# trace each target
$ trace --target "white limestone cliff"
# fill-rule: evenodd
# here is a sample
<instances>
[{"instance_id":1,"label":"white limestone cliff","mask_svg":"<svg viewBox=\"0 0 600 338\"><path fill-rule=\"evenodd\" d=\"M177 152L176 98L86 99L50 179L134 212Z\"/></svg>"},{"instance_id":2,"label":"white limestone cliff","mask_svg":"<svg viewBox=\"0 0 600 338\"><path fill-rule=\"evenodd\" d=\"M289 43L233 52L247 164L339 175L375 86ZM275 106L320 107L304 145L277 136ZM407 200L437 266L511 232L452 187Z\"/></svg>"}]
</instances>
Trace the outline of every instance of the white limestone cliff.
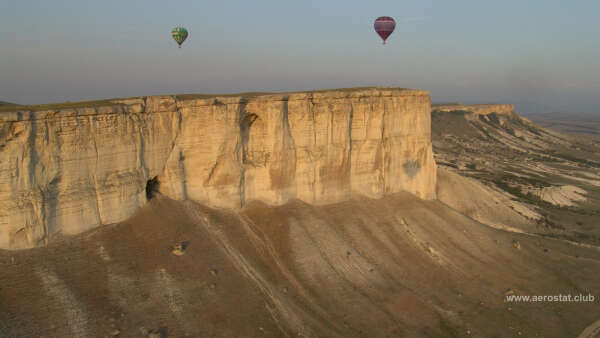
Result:
<instances>
[{"instance_id":1,"label":"white limestone cliff","mask_svg":"<svg viewBox=\"0 0 600 338\"><path fill-rule=\"evenodd\" d=\"M182 99L171 96L157 96L113 101L104 106L82 108L0 113L0 248L17 249L42 245L57 234L73 235L102 225L126 220L147 201L146 188L147 181L158 176L160 193L174 199L191 199L210 206L239 209L253 199L276 205L297 199L313 204L325 204L346 200L357 194L378 198L387 193L407 191L425 199L435 199L436 167L433 157L430 134L430 99L427 91L390 88L371 88L298 93Z\"/></svg>"}]
</instances>

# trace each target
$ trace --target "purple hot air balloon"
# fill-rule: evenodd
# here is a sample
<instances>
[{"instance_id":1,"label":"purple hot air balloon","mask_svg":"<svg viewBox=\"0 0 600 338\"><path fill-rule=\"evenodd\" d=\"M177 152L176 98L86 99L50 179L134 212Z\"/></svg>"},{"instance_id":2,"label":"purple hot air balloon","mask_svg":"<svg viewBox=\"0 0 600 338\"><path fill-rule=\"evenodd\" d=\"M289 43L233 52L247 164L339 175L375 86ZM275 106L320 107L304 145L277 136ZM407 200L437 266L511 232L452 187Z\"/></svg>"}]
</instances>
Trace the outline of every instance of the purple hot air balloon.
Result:
<instances>
[{"instance_id":1,"label":"purple hot air balloon","mask_svg":"<svg viewBox=\"0 0 600 338\"><path fill-rule=\"evenodd\" d=\"M374 23L374 28L375 30L383 40L383 44L385 44L387 38L391 35L395 28L395 22L393 18L387 16L384 16L377 18Z\"/></svg>"}]
</instances>

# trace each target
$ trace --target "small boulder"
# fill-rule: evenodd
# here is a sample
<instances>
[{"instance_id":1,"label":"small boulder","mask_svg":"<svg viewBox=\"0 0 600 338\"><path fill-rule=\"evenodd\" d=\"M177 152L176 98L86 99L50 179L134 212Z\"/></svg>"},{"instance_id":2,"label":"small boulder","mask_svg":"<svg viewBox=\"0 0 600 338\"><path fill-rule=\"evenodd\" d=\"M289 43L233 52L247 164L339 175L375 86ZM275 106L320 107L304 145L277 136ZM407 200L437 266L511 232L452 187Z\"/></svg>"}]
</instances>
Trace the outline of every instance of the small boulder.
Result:
<instances>
[{"instance_id":1,"label":"small boulder","mask_svg":"<svg viewBox=\"0 0 600 338\"><path fill-rule=\"evenodd\" d=\"M148 338L167 338L168 336L168 330L166 327L162 327L156 330L150 330L148 333Z\"/></svg>"},{"instance_id":2,"label":"small boulder","mask_svg":"<svg viewBox=\"0 0 600 338\"><path fill-rule=\"evenodd\" d=\"M184 255L185 251L189 244L188 242L182 242L173 246L171 251L174 255L179 256L180 256Z\"/></svg>"},{"instance_id":3,"label":"small boulder","mask_svg":"<svg viewBox=\"0 0 600 338\"><path fill-rule=\"evenodd\" d=\"M512 246L517 249L520 250L521 248L520 242L516 240L513 240L512 242Z\"/></svg>"}]
</instances>

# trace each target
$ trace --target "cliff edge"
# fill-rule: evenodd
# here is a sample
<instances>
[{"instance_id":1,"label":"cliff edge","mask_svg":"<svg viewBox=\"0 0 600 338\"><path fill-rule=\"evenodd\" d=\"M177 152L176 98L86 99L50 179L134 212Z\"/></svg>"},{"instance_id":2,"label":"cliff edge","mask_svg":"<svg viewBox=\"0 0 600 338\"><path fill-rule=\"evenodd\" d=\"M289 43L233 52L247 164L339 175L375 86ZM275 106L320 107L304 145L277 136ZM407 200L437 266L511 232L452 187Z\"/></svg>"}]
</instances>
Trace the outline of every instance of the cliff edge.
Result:
<instances>
[{"instance_id":1,"label":"cliff edge","mask_svg":"<svg viewBox=\"0 0 600 338\"><path fill-rule=\"evenodd\" d=\"M432 111L446 112L459 111L466 111L471 112L477 115L488 115L494 113L501 115L516 116L515 109L514 105L510 104L479 104L473 105L451 104L432 104Z\"/></svg>"},{"instance_id":2,"label":"cliff edge","mask_svg":"<svg viewBox=\"0 0 600 338\"><path fill-rule=\"evenodd\" d=\"M344 201L356 195L378 198L388 193L406 191L424 199L435 199L436 167L432 154L431 136L430 97L427 91L392 88L369 88L278 94L255 94L244 96L156 96L109 101L93 107L86 107L0 113L0 248L17 249L42 245L57 234L72 235L103 225L122 221L132 216L156 191L176 200L190 199L209 206L239 209L253 199L279 206L295 198L316 205Z\"/></svg>"}]
</instances>

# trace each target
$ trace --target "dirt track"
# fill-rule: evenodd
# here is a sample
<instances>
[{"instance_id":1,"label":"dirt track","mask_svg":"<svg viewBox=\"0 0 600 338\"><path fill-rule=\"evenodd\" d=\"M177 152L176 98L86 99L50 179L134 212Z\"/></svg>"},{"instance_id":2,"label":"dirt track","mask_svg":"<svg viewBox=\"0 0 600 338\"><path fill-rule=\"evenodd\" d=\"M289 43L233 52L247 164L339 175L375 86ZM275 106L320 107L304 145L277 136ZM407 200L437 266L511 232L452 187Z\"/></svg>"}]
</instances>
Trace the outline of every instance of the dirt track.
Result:
<instances>
[{"instance_id":1,"label":"dirt track","mask_svg":"<svg viewBox=\"0 0 600 338\"><path fill-rule=\"evenodd\" d=\"M595 338L600 337L600 320L597 320L597 321L593 323L584 330L578 337L579 338Z\"/></svg>"}]
</instances>

